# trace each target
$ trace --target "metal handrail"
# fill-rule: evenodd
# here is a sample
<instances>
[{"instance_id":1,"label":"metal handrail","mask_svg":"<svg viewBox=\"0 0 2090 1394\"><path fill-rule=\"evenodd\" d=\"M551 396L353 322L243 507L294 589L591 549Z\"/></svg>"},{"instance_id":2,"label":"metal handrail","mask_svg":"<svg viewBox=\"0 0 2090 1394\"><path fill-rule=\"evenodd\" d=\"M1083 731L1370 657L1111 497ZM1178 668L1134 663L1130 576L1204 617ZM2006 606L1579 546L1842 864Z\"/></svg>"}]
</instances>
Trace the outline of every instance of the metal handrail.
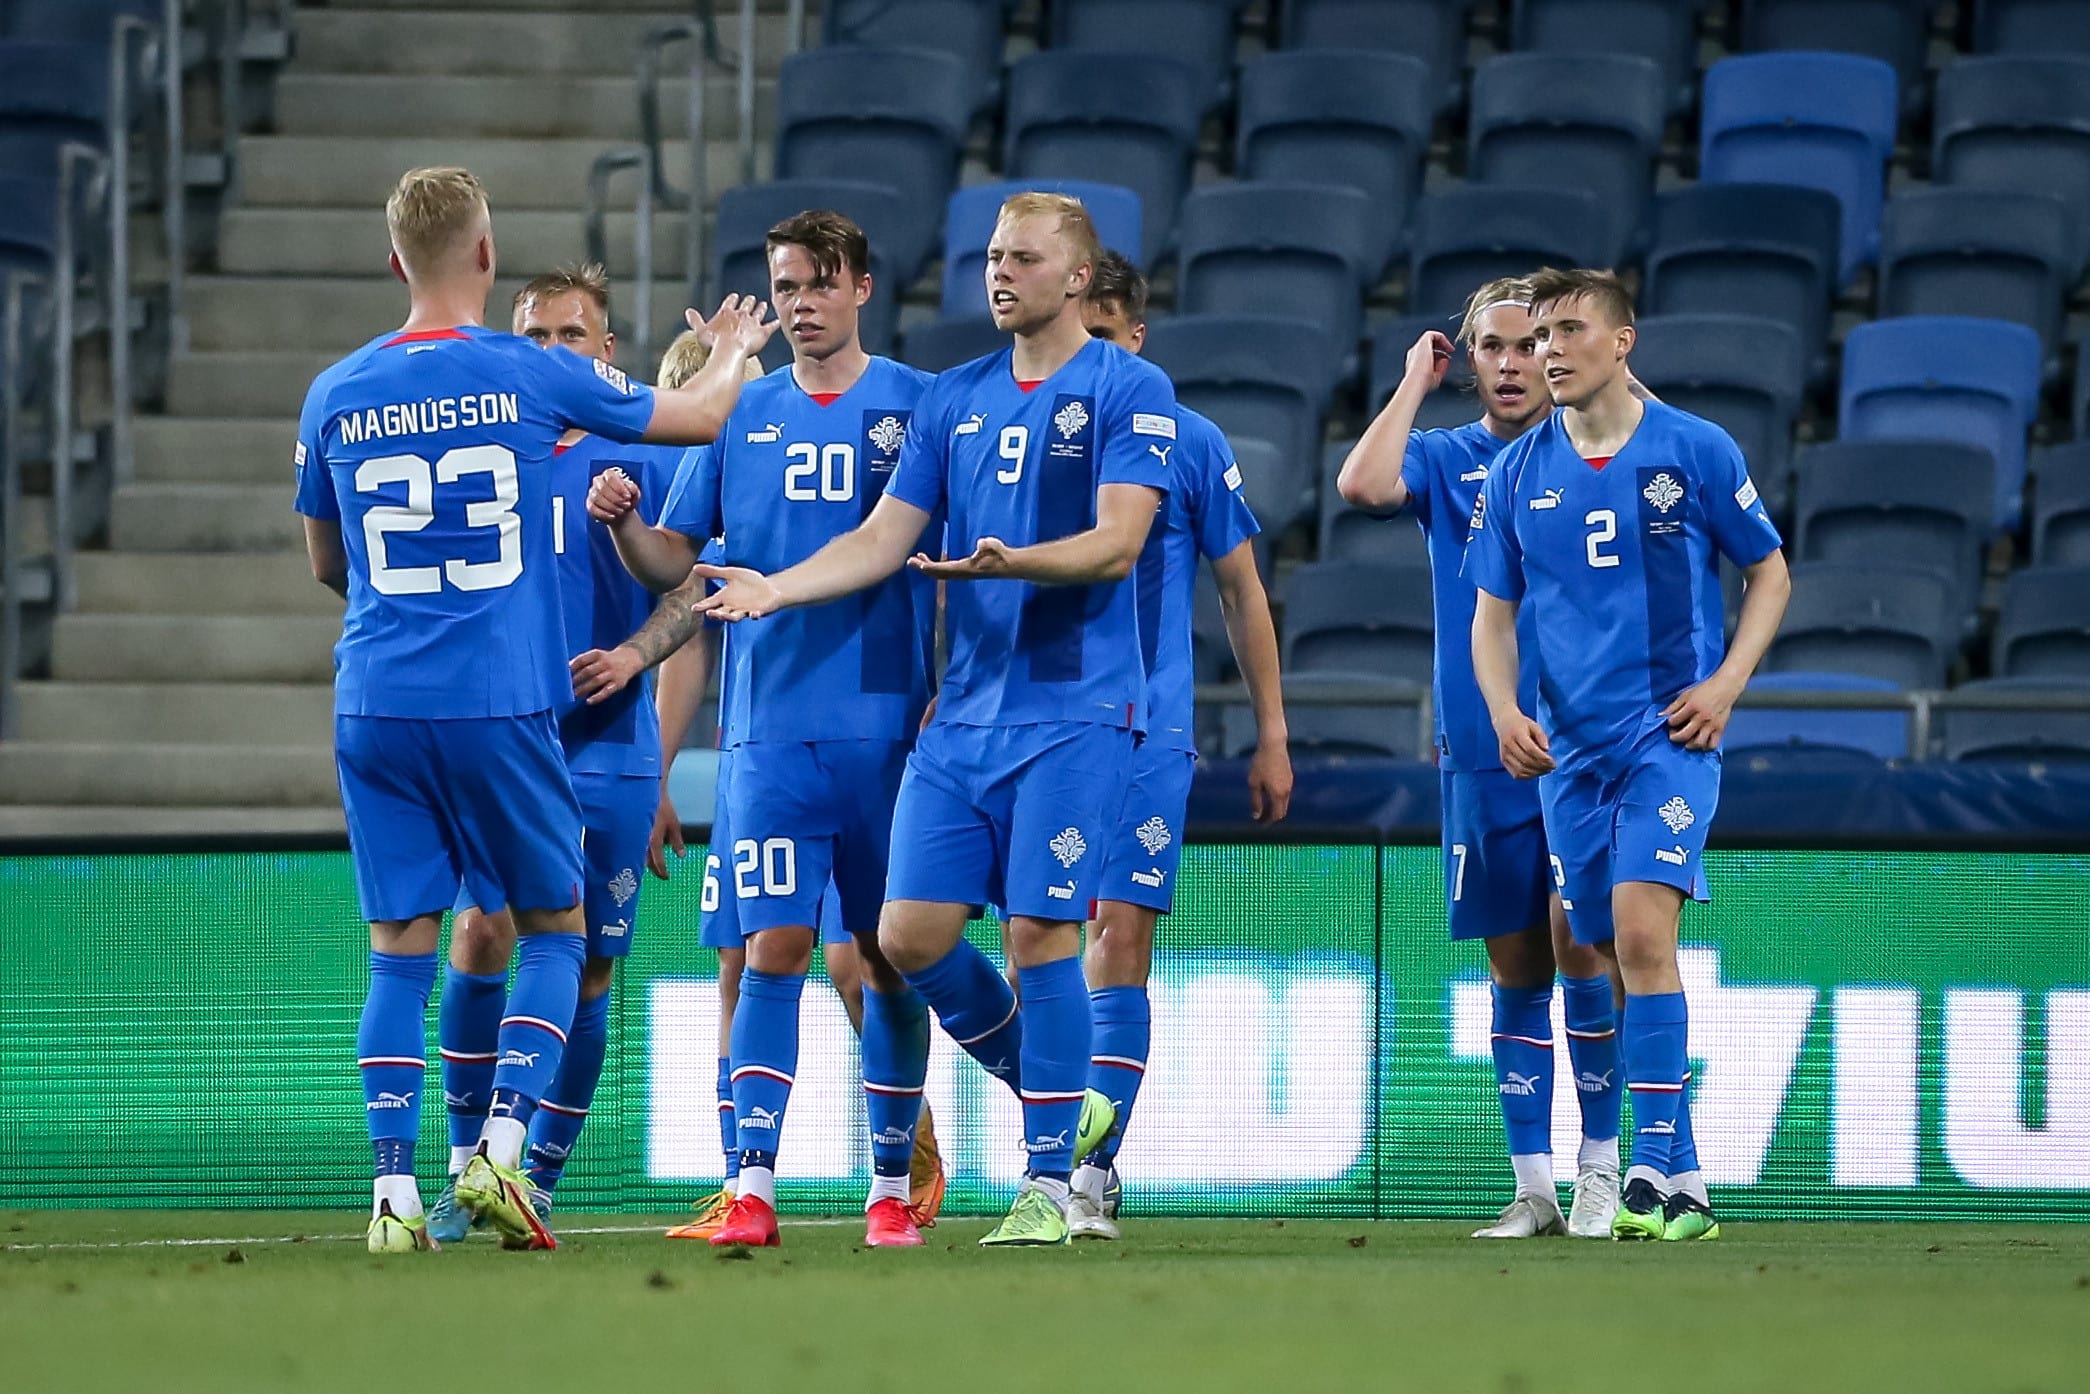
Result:
<instances>
[{"instance_id":1,"label":"metal handrail","mask_svg":"<svg viewBox=\"0 0 2090 1394\"><path fill-rule=\"evenodd\" d=\"M728 54L721 46L712 0L695 0L692 19L651 31L640 42L635 71L640 141L650 154L652 195L658 207L690 213L685 249L684 278L690 303L706 302L706 241L702 223L710 202L707 147L706 82L710 68L736 75L736 138L743 181L755 176L754 140L755 0L741 0L739 30L740 52ZM687 191L675 189L667 180L659 94L665 49L676 43L689 43L687 119L690 160Z\"/></svg>"},{"instance_id":2,"label":"metal handrail","mask_svg":"<svg viewBox=\"0 0 2090 1394\"><path fill-rule=\"evenodd\" d=\"M177 351L187 348L188 328L185 305L186 193L186 149L183 102L183 0L164 0L161 38L162 98L164 106L163 234L168 258L167 308L172 348ZM128 333L128 285L122 286L125 315L112 325L112 333ZM127 421L123 449L129 449Z\"/></svg>"},{"instance_id":3,"label":"metal handrail","mask_svg":"<svg viewBox=\"0 0 2090 1394\"><path fill-rule=\"evenodd\" d=\"M39 279L29 272L15 271L7 275L4 293L4 310L0 310L0 592L0 692L0 740L15 734L15 692L22 661L22 634L23 583L21 514L23 501L21 449L22 411L19 388L27 290Z\"/></svg>"},{"instance_id":4,"label":"metal handrail","mask_svg":"<svg viewBox=\"0 0 2090 1394\"><path fill-rule=\"evenodd\" d=\"M82 143L66 142L59 151L58 213L54 275L51 404L48 427L52 490L51 520L54 601L60 609L70 608L74 597L73 556L76 537L73 519L75 390L73 376L78 323L75 216L77 208L94 206L108 196L109 159L102 151ZM128 335L119 299L109 307L111 340ZM87 170L86 192L83 199L77 169L84 165ZM109 279L103 267L104 291Z\"/></svg>"},{"instance_id":5,"label":"metal handrail","mask_svg":"<svg viewBox=\"0 0 2090 1394\"><path fill-rule=\"evenodd\" d=\"M122 14L115 20L112 38L109 107L110 142L108 176L110 193L108 203L110 249L108 298L109 310L109 367L113 417L114 477L119 484L131 481L134 466L131 412L133 388L129 316L131 277L129 236L130 200L128 127L130 110L131 38L142 38L141 67L149 66L155 31L142 20ZM179 260L170 247L170 278Z\"/></svg>"},{"instance_id":6,"label":"metal handrail","mask_svg":"<svg viewBox=\"0 0 2090 1394\"><path fill-rule=\"evenodd\" d=\"M636 264L632 340L635 364L650 365L652 359L654 251L653 242L654 152L644 145L619 147L598 156L591 165L584 228L587 259L608 268L609 260L607 221L610 182L615 173L626 168L639 170L634 251Z\"/></svg>"}]
</instances>

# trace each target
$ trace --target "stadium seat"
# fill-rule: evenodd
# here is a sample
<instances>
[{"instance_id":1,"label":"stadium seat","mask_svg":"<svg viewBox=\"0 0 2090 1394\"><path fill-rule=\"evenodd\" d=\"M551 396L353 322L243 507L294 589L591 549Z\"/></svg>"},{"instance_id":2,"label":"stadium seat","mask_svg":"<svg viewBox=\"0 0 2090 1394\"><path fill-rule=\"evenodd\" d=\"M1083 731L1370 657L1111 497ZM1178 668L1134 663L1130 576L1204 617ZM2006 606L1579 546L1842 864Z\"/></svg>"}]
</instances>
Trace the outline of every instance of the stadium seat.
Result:
<instances>
[{"instance_id":1,"label":"stadium seat","mask_svg":"<svg viewBox=\"0 0 2090 1394\"><path fill-rule=\"evenodd\" d=\"M1797 488L1792 556L1795 561L1893 565L1938 570L1953 582L1955 603L1962 613L1971 613L1977 598L1994 508L1994 463L1976 448L1918 441L1834 442L1811 447Z\"/></svg>"},{"instance_id":2,"label":"stadium seat","mask_svg":"<svg viewBox=\"0 0 2090 1394\"><path fill-rule=\"evenodd\" d=\"M1933 125L1932 172L1938 184L2052 195L2068 204L2076 234L2075 265L2090 257L2090 57L2027 57L1964 58L1941 69Z\"/></svg>"},{"instance_id":3,"label":"stadium seat","mask_svg":"<svg viewBox=\"0 0 2090 1394\"><path fill-rule=\"evenodd\" d=\"M986 314L984 275L987 247L1002 203L1015 193L1036 190L1065 193L1083 200L1105 246L1137 259L1142 252L1142 209L1138 193L1120 186L1081 180L998 181L959 189L950 196L944 218L942 308L944 315Z\"/></svg>"},{"instance_id":4,"label":"stadium seat","mask_svg":"<svg viewBox=\"0 0 2090 1394\"><path fill-rule=\"evenodd\" d=\"M1478 184L1584 191L1596 195L1604 222L1598 265L1616 265L1638 242L1653 184L1655 159L1661 147L1668 97L1660 68L1649 59L1621 55L1516 53L1489 58L1475 70L1469 110L1468 177Z\"/></svg>"},{"instance_id":5,"label":"stadium seat","mask_svg":"<svg viewBox=\"0 0 2090 1394\"><path fill-rule=\"evenodd\" d=\"M108 75L110 63L106 44L16 39L0 41L0 72L7 76L0 84L0 174L17 174L55 181L58 176L58 151L67 141L103 148L107 143Z\"/></svg>"},{"instance_id":6,"label":"stadium seat","mask_svg":"<svg viewBox=\"0 0 2090 1394\"><path fill-rule=\"evenodd\" d=\"M1696 97L1697 21L1703 0L1515 0L1512 17L1512 48L1521 52L1628 55L1652 60L1661 72L1667 109L1673 113L1685 111Z\"/></svg>"},{"instance_id":7,"label":"stadium seat","mask_svg":"<svg viewBox=\"0 0 2090 1394\"><path fill-rule=\"evenodd\" d=\"M1887 159L1893 148L1898 113L1894 70L1876 59L1829 53L1768 53L1725 59L1706 73L1701 130L1701 178L1712 183L1783 183L1821 189L1838 197L1842 212L1837 286L1847 284L1858 269L1872 264L1876 256Z\"/></svg>"},{"instance_id":8,"label":"stadium seat","mask_svg":"<svg viewBox=\"0 0 2090 1394\"><path fill-rule=\"evenodd\" d=\"M57 252L57 186L54 178L30 175L0 174L0 273L19 269L48 275L54 264Z\"/></svg>"},{"instance_id":9,"label":"stadium seat","mask_svg":"<svg viewBox=\"0 0 2090 1394\"><path fill-rule=\"evenodd\" d=\"M107 49L112 39L114 22L120 15L142 20L157 28L164 15L164 0L12 0L0 5L0 30L11 37L91 44Z\"/></svg>"},{"instance_id":10,"label":"stadium seat","mask_svg":"<svg viewBox=\"0 0 2090 1394\"><path fill-rule=\"evenodd\" d=\"M895 296L920 273L937 242L945 202L956 181L960 154L970 120L972 93L962 62L950 55L928 51L841 46L803 51L784 60L778 76L776 170L778 179L838 179L882 184L906 194L907 222L887 235L901 240L886 249L887 259L903 279L888 288Z\"/></svg>"},{"instance_id":11,"label":"stadium seat","mask_svg":"<svg viewBox=\"0 0 2090 1394\"><path fill-rule=\"evenodd\" d=\"M1411 249L1408 313L1455 315L1476 286L1497 277L1527 274L1541 265L1586 266L1602 262L1605 215L1595 195L1586 192L1467 185L1428 195L1419 203Z\"/></svg>"},{"instance_id":12,"label":"stadium seat","mask_svg":"<svg viewBox=\"0 0 2090 1394\"><path fill-rule=\"evenodd\" d=\"M2090 566L2042 566L2013 572L2006 584L1994 641L1992 671L2000 677L2061 678L2090 682Z\"/></svg>"},{"instance_id":13,"label":"stadium seat","mask_svg":"<svg viewBox=\"0 0 2090 1394\"><path fill-rule=\"evenodd\" d=\"M1282 6L1281 46L1286 49L1371 51L1407 54L1423 61L1434 78L1438 111L1455 105L1465 64L1466 26L1472 0L1286 0Z\"/></svg>"},{"instance_id":14,"label":"stadium seat","mask_svg":"<svg viewBox=\"0 0 2090 1394\"><path fill-rule=\"evenodd\" d=\"M2066 205L2052 196L1996 190L1938 188L1898 196L1887 205L1882 228L1880 315L1967 315L2012 321L2034 329L2049 357L2059 352L2067 288L2075 281L2075 235Z\"/></svg>"},{"instance_id":15,"label":"stadium seat","mask_svg":"<svg viewBox=\"0 0 2090 1394\"><path fill-rule=\"evenodd\" d=\"M1786 323L1740 315L1673 315L1642 318L1630 362L1635 376L1666 403L1716 422L1736 440L1756 485L1773 512L1782 512L1791 468L1791 437L1806 379L1806 360L1798 334Z\"/></svg>"},{"instance_id":16,"label":"stadium seat","mask_svg":"<svg viewBox=\"0 0 2090 1394\"><path fill-rule=\"evenodd\" d=\"M784 218L803 210L825 208L846 214L866 232L875 291L862 313L861 329L864 346L872 353L889 353L897 323L900 280L895 274L893 252L907 246L901 233L913 216L902 193L878 184L837 180L781 180L729 188L719 199L713 242L711 276L713 298L728 293L753 294L766 302L770 297L765 239L769 229ZM771 368L789 360L789 345L781 334L773 337L762 358Z\"/></svg>"},{"instance_id":17,"label":"stadium seat","mask_svg":"<svg viewBox=\"0 0 2090 1394\"><path fill-rule=\"evenodd\" d=\"M2090 8L2076 0L1974 0L1973 23L1974 50L1979 54L2069 54L2090 57Z\"/></svg>"},{"instance_id":18,"label":"stadium seat","mask_svg":"<svg viewBox=\"0 0 2090 1394\"><path fill-rule=\"evenodd\" d=\"M2090 759L2090 712L2018 710L1952 704L1939 708L1935 715L1944 759L1955 761L1975 760L2020 763L2082 762ZM2090 686L2051 678L2004 678L1964 684L1951 695L1960 703L1990 695L2006 699L2052 693L2079 706L2090 700Z\"/></svg>"},{"instance_id":19,"label":"stadium seat","mask_svg":"<svg viewBox=\"0 0 2090 1394\"><path fill-rule=\"evenodd\" d=\"M1228 93L1232 71L1236 21L1245 0L1055 0L1049 7L1049 44L1052 49L1164 58L1187 65L1194 72L1203 111L1217 105Z\"/></svg>"},{"instance_id":20,"label":"stadium seat","mask_svg":"<svg viewBox=\"0 0 2090 1394\"><path fill-rule=\"evenodd\" d=\"M1396 53L1313 51L1270 53L1241 68L1236 169L1244 180L1309 182L1355 188L1371 201L1370 225L1375 232L1370 272L1374 277L1405 244L1408 221L1421 186L1421 171L1433 124L1435 96L1428 68L1418 59Z\"/></svg>"},{"instance_id":21,"label":"stadium seat","mask_svg":"<svg viewBox=\"0 0 2090 1394\"><path fill-rule=\"evenodd\" d=\"M1884 761L1908 757L1908 714L1896 706L1874 711L1818 708L1743 706L1734 710L1722 739L1722 749L1731 755L1763 749L1793 749L1856 750ZM1747 685L1750 693L1760 696L1782 692L1862 692L1899 693L1899 687L1891 681L1832 672L1768 672L1756 674Z\"/></svg>"},{"instance_id":22,"label":"stadium seat","mask_svg":"<svg viewBox=\"0 0 2090 1394\"><path fill-rule=\"evenodd\" d=\"M1320 458L1321 418L1337 380L1341 348L1318 326L1299 320L1229 316L1177 316L1151 323L1145 352L1175 383L1179 402L1209 417L1229 437L1244 476L1244 492L1267 532L1279 533L1311 510Z\"/></svg>"},{"instance_id":23,"label":"stadium seat","mask_svg":"<svg viewBox=\"0 0 2090 1394\"><path fill-rule=\"evenodd\" d=\"M984 315L971 316L950 316L916 323L903 330L900 358L909 365L930 373L939 373L1010 346L1010 336Z\"/></svg>"},{"instance_id":24,"label":"stadium seat","mask_svg":"<svg viewBox=\"0 0 2090 1394\"><path fill-rule=\"evenodd\" d=\"M2066 446L2050 447L2035 456L2030 466L2033 499L2032 558L2039 565L2090 565L2090 440Z\"/></svg>"},{"instance_id":25,"label":"stadium seat","mask_svg":"<svg viewBox=\"0 0 2090 1394\"><path fill-rule=\"evenodd\" d=\"M1352 562L1394 567L1428 566L1429 562L1427 544L1412 512L1384 516L1357 509L1343 500L1336 487L1337 475L1354 441L1331 442L1324 448L1321 472L1317 559L1322 562Z\"/></svg>"},{"instance_id":26,"label":"stadium seat","mask_svg":"<svg viewBox=\"0 0 2090 1394\"><path fill-rule=\"evenodd\" d=\"M1005 170L1017 180L1107 178L1140 194L1143 212L1143 247L1138 250L1141 265L1151 265L1169 241L1189 177L1203 110L1194 72L1186 65L1151 57L1093 53L1039 52L1010 67L1006 128Z\"/></svg>"},{"instance_id":27,"label":"stadium seat","mask_svg":"<svg viewBox=\"0 0 2090 1394\"><path fill-rule=\"evenodd\" d=\"M1765 672L1835 672L1883 680L1911 690L1942 686L1962 617L1953 604L1952 583L1941 571L1817 561L1792 567L1792 599L1763 665Z\"/></svg>"},{"instance_id":28,"label":"stadium seat","mask_svg":"<svg viewBox=\"0 0 2090 1394\"><path fill-rule=\"evenodd\" d=\"M973 85L973 111L1000 105L1006 0L830 0L825 9L823 34L826 45L852 45L876 48L914 48L944 52L959 60Z\"/></svg>"},{"instance_id":29,"label":"stadium seat","mask_svg":"<svg viewBox=\"0 0 2090 1394\"><path fill-rule=\"evenodd\" d=\"M1421 729L1421 694L1412 687L1388 685L1369 705L1335 705L1303 699L1332 686L1355 691L1361 686L1356 679L1286 674L1283 681L1290 752L1294 757L1309 756L1319 759L1374 758L1418 759L1428 756L1430 744ZM1230 705L1223 711L1221 753L1230 758L1244 756L1254 751L1256 730L1251 709L1244 705Z\"/></svg>"},{"instance_id":30,"label":"stadium seat","mask_svg":"<svg viewBox=\"0 0 2090 1394\"><path fill-rule=\"evenodd\" d=\"M1374 238L1370 199L1354 189L1308 184L1242 183L1198 189L1183 201L1178 241L1177 311L1186 314L1242 314L1301 318L1323 326L1339 344L1351 345L1359 338L1364 287L1378 267L1371 265Z\"/></svg>"},{"instance_id":31,"label":"stadium seat","mask_svg":"<svg viewBox=\"0 0 2090 1394\"><path fill-rule=\"evenodd\" d=\"M1369 678L1426 684L1431 681L1434 661L1434 625L1430 574L1427 567L1397 567L1366 563L1326 561L1301 565L1292 572L1284 587L1282 662L1286 673Z\"/></svg>"},{"instance_id":32,"label":"stadium seat","mask_svg":"<svg viewBox=\"0 0 2090 1394\"><path fill-rule=\"evenodd\" d=\"M1741 49L1748 53L1795 51L1861 55L1882 61L1893 69L1903 101L1912 110L1920 107L1929 40L1928 19L1938 0L1742 0Z\"/></svg>"},{"instance_id":33,"label":"stadium seat","mask_svg":"<svg viewBox=\"0 0 2090 1394\"><path fill-rule=\"evenodd\" d=\"M2078 351L2077 370L2071 400L2069 419L2075 434L2079 439L2090 439L2090 352Z\"/></svg>"},{"instance_id":34,"label":"stadium seat","mask_svg":"<svg viewBox=\"0 0 2090 1394\"><path fill-rule=\"evenodd\" d=\"M1657 196L1641 308L1643 315L1741 314L1778 319L1793 326L1812 367L1825 342L1831 303L1838 283L1841 212L1835 197L1821 190L1785 185L1703 183Z\"/></svg>"},{"instance_id":35,"label":"stadium seat","mask_svg":"<svg viewBox=\"0 0 2090 1394\"><path fill-rule=\"evenodd\" d=\"M1839 412L1840 434L1844 439L1923 438L1964 442L1988 448L1996 462L1995 527L2014 531L2021 517L2027 430L2036 416L2040 379L2038 336L2025 326L1993 320L1938 316L1874 321L1854 328L1845 341Z\"/></svg>"}]
</instances>

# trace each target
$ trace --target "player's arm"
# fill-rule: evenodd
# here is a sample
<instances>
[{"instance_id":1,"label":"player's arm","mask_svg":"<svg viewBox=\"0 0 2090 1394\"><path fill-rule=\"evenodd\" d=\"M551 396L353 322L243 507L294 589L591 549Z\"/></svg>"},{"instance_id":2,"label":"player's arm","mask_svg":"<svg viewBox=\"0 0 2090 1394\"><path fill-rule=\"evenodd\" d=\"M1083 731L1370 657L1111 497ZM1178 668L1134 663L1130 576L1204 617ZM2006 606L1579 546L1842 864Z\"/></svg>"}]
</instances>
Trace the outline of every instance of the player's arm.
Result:
<instances>
[{"instance_id":1,"label":"player's arm","mask_svg":"<svg viewBox=\"0 0 2090 1394\"><path fill-rule=\"evenodd\" d=\"M1249 773L1252 816L1259 821L1278 821L1286 816L1294 781L1288 751L1288 728L1282 702L1278 645L1267 596L1255 563L1253 544L1245 541L1212 563L1232 653L1248 687L1258 740Z\"/></svg>"},{"instance_id":2,"label":"player's arm","mask_svg":"<svg viewBox=\"0 0 2090 1394\"><path fill-rule=\"evenodd\" d=\"M1441 384L1452 359L1453 347L1449 337L1433 329L1420 337L1407 353L1402 381L1346 458L1337 477L1338 492L1351 506L1375 512L1396 512L1407 505L1411 491L1404 474L1408 443L1417 413L1427 396Z\"/></svg>"},{"instance_id":3,"label":"player's arm","mask_svg":"<svg viewBox=\"0 0 2090 1394\"><path fill-rule=\"evenodd\" d=\"M657 508L642 508L646 485L620 468L607 469L592 481L586 503L590 517L607 527L622 564L633 577L656 594L668 592L686 582L703 542L721 531L721 445L714 444L690 450L679 461L673 478ZM659 519L657 524L648 523L648 509ZM641 468L642 478L656 473Z\"/></svg>"},{"instance_id":4,"label":"player's arm","mask_svg":"<svg viewBox=\"0 0 2090 1394\"><path fill-rule=\"evenodd\" d=\"M1528 779L1549 773L1554 767L1545 733L1535 720L1519 708L1517 689L1519 661L1516 621L1518 603L1479 590L1472 632L1473 662L1476 678L1497 734L1504 766L1514 777Z\"/></svg>"},{"instance_id":5,"label":"player's arm","mask_svg":"<svg viewBox=\"0 0 2090 1394\"><path fill-rule=\"evenodd\" d=\"M981 538L970 557L941 562L919 554L910 563L927 574L951 580L1016 579L1043 585L1078 585L1120 581L1132 573L1164 495L1160 489L1135 484L1105 483L1097 489L1097 524L1084 532L1037 544L1016 547L994 538Z\"/></svg>"},{"instance_id":6,"label":"player's arm","mask_svg":"<svg viewBox=\"0 0 2090 1394\"><path fill-rule=\"evenodd\" d=\"M649 839L647 866L659 879L669 879L666 851L672 848L678 858L687 855L679 815L670 797L668 775L701 703L709 677L711 653L709 644L701 634L694 642L686 643L662 661L655 687L655 699L660 733L663 777L654 827Z\"/></svg>"},{"instance_id":7,"label":"player's arm","mask_svg":"<svg viewBox=\"0 0 2090 1394\"><path fill-rule=\"evenodd\" d=\"M692 310L685 313L690 326L706 339L712 351L703 368L681 388L655 391L652 415L645 429L644 439L649 442L691 445L709 443L720 435L745 383L747 361L759 353L775 332L779 321L767 315L768 306L751 297L727 296L718 313L708 323Z\"/></svg>"},{"instance_id":8,"label":"player's arm","mask_svg":"<svg viewBox=\"0 0 2090 1394\"><path fill-rule=\"evenodd\" d=\"M702 627L704 620L698 605L705 599L706 582L692 573L681 584L663 596L641 628L612 650L591 649L570 661L575 696L595 705L616 694L648 669L660 664L684 647ZM686 733L689 715L682 715L679 736ZM664 749L668 731L663 726Z\"/></svg>"},{"instance_id":9,"label":"player's arm","mask_svg":"<svg viewBox=\"0 0 2090 1394\"><path fill-rule=\"evenodd\" d=\"M807 559L770 577L747 568L698 564L693 577L724 583L698 607L699 612L727 620L757 619L785 608L823 603L874 586L900 570L931 519L931 513L888 492L859 527L836 537Z\"/></svg>"},{"instance_id":10,"label":"player's arm","mask_svg":"<svg viewBox=\"0 0 2090 1394\"><path fill-rule=\"evenodd\" d=\"M307 516L302 519L308 556L315 579L344 598L347 594L348 582L347 558L338 519L326 519Z\"/></svg>"},{"instance_id":11,"label":"player's arm","mask_svg":"<svg viewBox=\"0 0 2090 1394\"><path fill-rule=\"evenodd\" d=\"M1672 741L1694 750L1716 750L1735 704L1775 636L1791 594L1789 570L1782 551L1776 549L1743 570L1744 595L1735 634L1721 665L1705 680L1675 698L1665 710Z\"/></svg>"}]
</instances>

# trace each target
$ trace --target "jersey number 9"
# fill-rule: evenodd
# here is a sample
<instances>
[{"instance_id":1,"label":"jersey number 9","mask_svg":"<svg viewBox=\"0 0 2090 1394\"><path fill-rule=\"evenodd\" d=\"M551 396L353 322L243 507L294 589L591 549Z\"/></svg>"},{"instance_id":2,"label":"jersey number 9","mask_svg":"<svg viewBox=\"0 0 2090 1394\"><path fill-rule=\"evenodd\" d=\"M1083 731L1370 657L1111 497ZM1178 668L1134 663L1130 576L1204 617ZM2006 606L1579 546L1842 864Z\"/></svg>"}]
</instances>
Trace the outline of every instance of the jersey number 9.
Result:
<instances>
[{"instance_id":1,"label":"jersey number 9","mask_svg":"<svg viewBox=\"0 0 2090 1394\"><path fill-rule=\"evenodd\" d=\"M1009 426L1001 430L998 441L998 456L1009 463L996 471L996 480L1006 485L1014 485L1021 480L1028 443L1028 429L1022 426Z\"/></svg>"},{"instance_id":2,"label":"jersey number 9","mask_svg":"<svg viewBox=\"0 0 2090 1394\"><path fill-rule=\"evenodd\" d=\"M514 510L519 498L515 457L507 448L489 444L463 447L446 452L432 466L426 458L408 453L365 460L357 469L354 478L357 493L373 493L384 484L405 483L408 492L405 505L375 504L364 513L362 523L371 585L378 593L391 596L436 594L446 582L460 591L483 591L511 586L523 572L521 520ZM434 484L450 484L470 474L486 474L492 477L494 497L465 504L466 527L497 529L499 549L495 560L475 562L452 556L439 566L395 567L388 564L387 534L418 532L428 527L434 516Z\"/></svg>"},{"instance_id":3,"label":"jersey number 9","mask_svg":"<svg viewBox=\"0 0 2090 1394\"><path fill-rule=\"evenodd\" d=\"M784 497L791 501L849 501L855 497L855 454L853 445L839 441L822 448L809 443L791 444L786 451L787 466L784 475Z\"/></svg>"}]
</instances>

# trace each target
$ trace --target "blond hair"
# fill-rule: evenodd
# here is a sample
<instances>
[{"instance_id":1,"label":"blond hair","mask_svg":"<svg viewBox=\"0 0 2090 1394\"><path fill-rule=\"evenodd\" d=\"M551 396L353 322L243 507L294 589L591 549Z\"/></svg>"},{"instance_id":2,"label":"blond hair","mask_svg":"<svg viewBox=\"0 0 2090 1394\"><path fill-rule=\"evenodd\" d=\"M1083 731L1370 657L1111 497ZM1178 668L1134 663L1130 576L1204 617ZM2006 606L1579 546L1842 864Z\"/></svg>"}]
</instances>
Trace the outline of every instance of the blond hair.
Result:
<instances>
[{"instance_id":1,"label":"blond hair","mask_svg":"<svg viewBox=\"0 0 2090 1394\"><path fill-rule=\"evenodd\" d=\"M1088 209L1080 199L1066 194L1043 191L1026 191L1014 194L1005 200L998 213L997 221L1048 215L1057 218L1057 231L1074 246L1076 266L1085 263L1093 270L1100 265L1103 253L1100 237Z\"/></svg>"},{"instance_id":2,"label":"blond hair","mask_svg":"<svg viewBox=\"0 0 2090 1394\"><path fill-rule=\"evenodd\" d=\"M610 309L610 282L606 268L600 263L564 263L528 281L516 294L512 303L513 310L518 316L526 304L577 292L594 303L607 326Z\"/></svg>"},{"instance_id":3,"label":"blond hair","mask_svg":"<svg viewBox=\"0 0 2090 1394\"><path fill-rule=\"evenodd\" d=\"M478 178L462 167L421 167L405 172L386 203L386 218L394 251L409 274L430 272L488 217L484 188Z\"/></svg>"},{"instance_id":4,"label":"blond hair","mask_svg":"<svg viewBox=\"0 0 2090 1394\"><path fill-rule=\"evenodd\" d=\"M684 330L673 339L664 351L656 379L657 386L663 389L676 389L684 386L701 371L709 358L710 351L695 330ZM763 375L764 370L759 358L749 357L744 368L744 379L751 382Z\"/></svg>"},{"instance_id":5,"label":"blond hair","mask_svg":"<svg viewBox=\"0 0 2090 1394\"><path fill-rule=\"evenodd\" d=\"M1466 302L1456 340L1470 348L1478 337L1480 319L1489 310L1502 305L1513 305L1528 309L1532 301L1532 289L1528 277L1504 277L1485 283L1476 289Z\"/></svg>"}]
</instances>

